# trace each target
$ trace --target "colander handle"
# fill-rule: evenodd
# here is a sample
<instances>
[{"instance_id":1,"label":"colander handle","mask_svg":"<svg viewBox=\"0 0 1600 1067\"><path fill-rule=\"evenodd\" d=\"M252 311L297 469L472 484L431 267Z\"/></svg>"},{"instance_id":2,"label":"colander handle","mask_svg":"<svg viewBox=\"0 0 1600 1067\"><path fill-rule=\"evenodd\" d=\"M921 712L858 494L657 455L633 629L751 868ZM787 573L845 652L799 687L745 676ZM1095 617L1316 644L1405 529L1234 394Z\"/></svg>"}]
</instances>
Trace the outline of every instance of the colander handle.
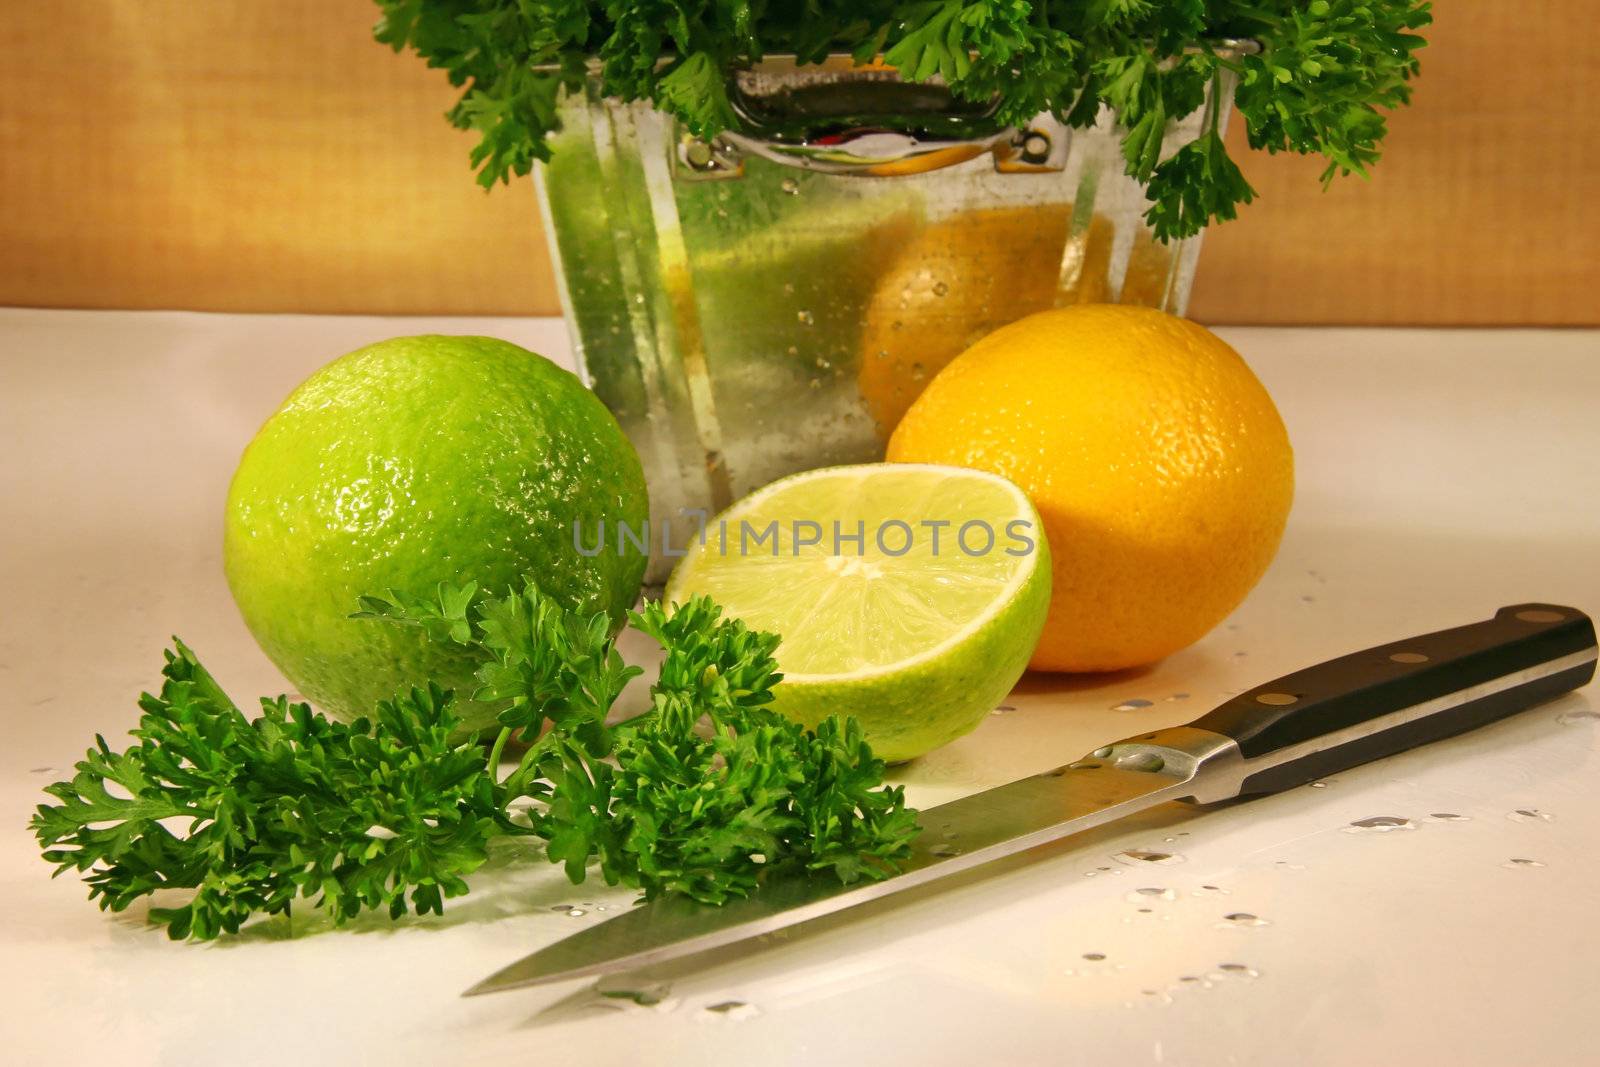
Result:
<instances>
[{"instance_id":1,"label":"colander handle","mask_svg":"<svg viewBox=\"0 0 1600 1067\"><path fill-rule=\"evenodd\" d=\"M813 66L796 66L790 59L734 72L728 83L728 100L739 121L709 144L682 137L681 159L702 177L737 176L740 157L754 156L812 172L863 177L903 176L934 171L992 153L997 170L1008 172L1058 172L1066 167L1070 127L1045 114L1021 128L996 122L997 101L960 101L938 79L913 84L882 64L858 64L848 55L835 55Z\"/></svg>"},{"instance_id":2,"label":"colander handle","mask_svg":"<svg viewBox=\"0 0 1600 1067\"><path fill-rule=\"evenodd\" d=\"M983 136L964 139L930 138L918 134L873 126L832 129L796 139L776 139L749 132L725 131L718 138L726 148L813 172L866 177L889 177L924 173L963 163L986 154L994 155L997 169L1006 172L1042 172L1063 170L1068 129L1063 126L1051 131L1030 127L1026 132L1009 126Z\"/></svg>"}]
</instances>

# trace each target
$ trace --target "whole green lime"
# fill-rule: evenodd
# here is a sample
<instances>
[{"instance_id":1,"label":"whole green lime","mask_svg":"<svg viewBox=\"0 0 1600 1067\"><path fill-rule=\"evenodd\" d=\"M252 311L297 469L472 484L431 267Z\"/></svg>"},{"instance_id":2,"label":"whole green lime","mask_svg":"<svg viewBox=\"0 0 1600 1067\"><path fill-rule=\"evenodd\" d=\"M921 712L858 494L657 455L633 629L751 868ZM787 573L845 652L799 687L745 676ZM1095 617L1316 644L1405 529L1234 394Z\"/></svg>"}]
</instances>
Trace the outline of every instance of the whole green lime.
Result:
<instances>
[{"instance_id":1,"label":"whole green lime","mask_svg":"<svg viewBox=\"0 0 1600 1067\"><path fill-rule=\"evenodd\" d=\"M420 336L391 339L357 350L325 366L297 388L248 445L229 490L224 539L225 574L246 623L268 656L306 697L330 714L347 719L371 712L376 701L431 679L465 697L474 690L474 663L458 649L427 643L418 629L349 617L364 594L433 596L440 582L476 582L486 593L508 592L530 576L557 601L586 612L606 610L619 628L638 595L647 558L630 545L618 548L617 523L642 530L649 510L640 461L609 411L573 374L514 344L486 337ZM489 724L492 710L466 699L460 708L473 728Z\"/></svg>"}]
</instances>

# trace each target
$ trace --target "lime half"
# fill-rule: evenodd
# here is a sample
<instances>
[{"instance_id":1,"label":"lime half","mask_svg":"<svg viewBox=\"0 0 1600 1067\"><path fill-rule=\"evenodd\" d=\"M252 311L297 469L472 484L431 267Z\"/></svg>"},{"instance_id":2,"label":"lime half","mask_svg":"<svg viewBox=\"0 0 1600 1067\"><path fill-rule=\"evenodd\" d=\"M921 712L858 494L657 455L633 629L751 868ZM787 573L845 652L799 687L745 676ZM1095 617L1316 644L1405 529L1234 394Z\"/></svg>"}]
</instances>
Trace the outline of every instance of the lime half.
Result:
<instances>
[{"instance_id":1,"label":"lime half","mask_svg":"<svg viewBox=\"0 0 1600 1067\"><path fill-rule=\"evenodd\" d=\"M972 730L1020 678L1041 631L1050 600L1050 558L1037 511L1019 488L997 475L962 468L914 464L872 464L815 470L782 479L746 497L710 522L674 572L665 594L674 603L705 593L752 628L781 634L777 657L785 678L775 691L776 709L813 728L831 713L859 719L877 755L896 762L915 758Z\"/></svg>"}]
</instances>

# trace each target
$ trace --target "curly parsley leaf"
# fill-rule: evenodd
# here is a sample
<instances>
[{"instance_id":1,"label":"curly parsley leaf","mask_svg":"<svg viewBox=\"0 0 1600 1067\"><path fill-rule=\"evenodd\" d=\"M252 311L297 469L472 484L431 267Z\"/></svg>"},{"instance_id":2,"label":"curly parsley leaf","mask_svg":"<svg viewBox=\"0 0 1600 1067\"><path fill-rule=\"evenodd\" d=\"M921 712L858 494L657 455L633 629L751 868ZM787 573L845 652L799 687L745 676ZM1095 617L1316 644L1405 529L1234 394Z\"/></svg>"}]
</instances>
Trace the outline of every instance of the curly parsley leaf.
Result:
<instances>
[{"instance_id":1,"label":"curly parsley leaf","mask_svg":"<svg viewBox=\"0 0 1600 1067\"><path fill-rule=\"evenodd\" d=\"M29 825L56 871L79 870L102 908L119 911L159 890L187 890L187 903L149 911L173 938L211 939L260 914L286 913L301 900L343 922L364 911L441 913L445 899L463 894L495 836L537 836L575 883L595 866L607 883L637 886L647 899L674 892L713 904L751 892L770 869L808 869L847 881L884 876L906 855L918 824L852 721L829 720L812 732L770 711L777 636L752 632L702 598L670 611L652 603L632 620L664 649L648 712L623 724L607 724L614 703L640 668L622 662L605 615L565 611L530 582L519 593L482 599L474 585L441 585L433 598L365 597L356 617L421 628L430 641L453 643L479 659L477 699L500 704L502 727L487 758L475 740L463 738L452 694L429 684L379 704L373 716L344 725L283 697L263 701L259 717L244 716L181 641L168 653L161 692L143 697L133 745L118 753L98 737L71 779L46 788L57 803L41 805ZM513 734L528 744L511 773L502 776L500 758Z\"/></svg>"},{"instance_id":2,"label":"curly parsley leaf","mask_svg":"<svg viewBox=\"0 0 1600 1067\"><path fill-rule=\"evenodd\" d=\"M1226 151L1217 132L1209 131L1198 139L1183 146L1172 156L1155 167L1150 178L1151 197L1155 203L1146 216L1156 232L1174 234L1190 232L1212 219L1228 220L1235 217L1238 204L1253 201L1255 193Z\"/></svg>"},{"instance_id":3,"label":"curly parsley leaf","mask_svg":"<svg viewBox=\"0 0 1600 1067\"><path fill-rule=\"evenodd\" d=\"M430 686L379 704L374 718L335 723L284 697L263 701L261 715L249 720L224 693L181 641L168 655L160 694L144 694L133 746L116 753L99 737L71 779L46 788L60 803L40 806L31 823L47 861L82 872L101 908L119 911L159 889L192 890L186 905L150 910L172 937L207 939L235 930L253 914L288 912L296 899L306 898L341 922L370 907L395 915L442 911L443 898L466 893L465 877L484 862L489 836L517 830L503 821L505 803L474 744L451 740L460 726L448 693Z\"/></svg>"},{"instance_id":4,"label":"curly parsley leaf","mask_svg":"<svg viewBox=\"0 0 1600 1067\"><path fill-rule=\"evenodd\" d=\"M749 631L740 621L720 619L720 608L697 597L670 615L655 603L633 617L634 625L660 642L666 654L652 694L652 713L620 731L615 795L625 839L610 874L643 888L647 898L672 891L715 903L750 892L766 870L827 870L844 882L883 877L905 856L918 829L915 812L905 806L901 788L883 789L884 763L873 756L856 723L829 718L812 732L766 708L779 676L773 654L778 642L774 635Z\"/></svg>"},{"instance_id":5,"label":"curly parsley leaf","mask_svg":"<svg viewBox=\"0 0 1600 1067\"><path fill-rule=\"evenodd\" d=\"M556 127L556 92L579 77L590 59L600 62L604 91L627 100L650 100L702 138L739 125L726 88L732 71L771 54L792 53L807 63L841 51L864 61L879 57L912 80L940 79L965 100L993 100L999 121L1020 125L1047 111L1083 128L1109 106L1122 126L1126 172L1149 187L1149 221L1161 239L1186 237L1213 221L1231 218L1250 195L1236 165L1212 139L1214 123L1182 160L1164 157L1167 125L1200 108L1219 71L1237 75L1234 102L1253 148L1323 155L1329 162L1323 177L1365 172L1378 158L1387 127L1384 112L1407 104L1431 12L1426 0L928 0L809 0L804 4L765 4L736 0L375 0L382 11L375 36L398 51L410 47L464 91L449 120L481 137L470 158L484 186L525 173L548 154L545 137ZM1244 37L1260 45L1255 55L1224 59L1205 42Z\"/></svg>"}]
</instances>

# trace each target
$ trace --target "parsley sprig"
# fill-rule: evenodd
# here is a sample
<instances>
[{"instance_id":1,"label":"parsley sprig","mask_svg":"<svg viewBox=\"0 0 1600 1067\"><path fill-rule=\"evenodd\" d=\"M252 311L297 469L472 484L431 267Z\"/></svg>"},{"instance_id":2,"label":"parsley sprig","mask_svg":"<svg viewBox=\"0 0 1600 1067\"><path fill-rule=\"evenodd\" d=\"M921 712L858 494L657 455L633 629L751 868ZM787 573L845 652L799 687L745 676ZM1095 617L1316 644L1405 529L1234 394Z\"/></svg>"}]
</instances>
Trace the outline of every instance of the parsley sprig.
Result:
<instances>
[{"instance_id":1,"label":"parsley sprig","mask_svg":"<svg viewBox=\"0 0 1600 1067\"><path fill-rule=\"evenodd\" d=\"M606 722L613 704L640 668L623 663L603 614L587 617L564 611L530 582L520 593L483 599L474 586L441 586L434 598L364 598L362 617L423 628L429 639L458 645L479 660L477 699L501 704L501 728L487 757L476 740L462 738L452 694L429 684L379 704L373 716L342 724L284 697L262 700L260 716L246 717L181 641L167 654L161 691L143 696L133 744L118 753L100 736L71 779L46 787L57 803L39 806L30 826L56 872L78 870L102 908L118 911L160 890L185 890L187 902L149 910L173 938L212 939L259 914L285 913L304 900L341 923L364 911L442 913L444 899L462 895L495 837L536 837L575 884L595 866L606 883L638 887L646 899L672 892L713 904L750 893L769 870L809 870L847 881L887 876L907 853L918 824L900 789L883 787L884 764L873 756L854 721L829 720L812 732L770 711L778 638L748 629L699 597L673 611L651 603L631 621L665 650L648 711L619 725ZM502 759L513 736L527 743L512 770L502 775Z\"/></svg>"},{"instance_id":2,"label":"parsley sprig","mask_svg":"<svg viewBox=\"0 0 1600 1067\"><path fill-rule=\"evenodd\" d=\"M1081 128L1093 124L1102 103L1114 109L1123 127L1126 172L1148 186L1148 220L1162 239L1190 236L1212 221L1228 219L1254 195L1213 124L1194 142L1162 160L1161 135L1168 121L1194 112L1225 69L1239 75L1234 101L1253 148L1325 156L1325 182L1337 174L1367 173L1387 130L1384 111L1406 105L1431 13L1426 0L876 0L807 0L806 4L745 0L376 0L383 13L374 35L398 51L410 47L463 91L448 119L481 138L470 159L485 187L528 172L534 160L547 157L559 86L576 82L590 57L600 60L607 94L651 101L701 137L738 125L728 94L729 72L771 54L793 53L804 63L842 50L864 60L879 56L913 80L942 79L961 99L996 101L1000 120L1019 124L1048 111ZM1213 51L1208 40L1252 38L1260 52L1235 58Z\"/></svg>"}]
</instances>

